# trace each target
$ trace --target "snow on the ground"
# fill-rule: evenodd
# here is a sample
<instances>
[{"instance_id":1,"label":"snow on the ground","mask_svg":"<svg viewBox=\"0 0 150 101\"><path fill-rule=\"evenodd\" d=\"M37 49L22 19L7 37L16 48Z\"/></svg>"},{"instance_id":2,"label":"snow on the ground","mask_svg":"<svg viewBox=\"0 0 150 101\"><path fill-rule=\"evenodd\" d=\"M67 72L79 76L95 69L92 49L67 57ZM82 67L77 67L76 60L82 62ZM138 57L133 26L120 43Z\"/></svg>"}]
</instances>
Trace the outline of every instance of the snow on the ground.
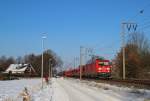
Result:
<instances>
[{"instance_id":1,"label":"snow on the ground","mask_svg":"<svg viewBox=\"0 0 150 101\"><path fill-rule=\"evenodd\" d=\"M3 101L7 99L12 99L14 100L15 98L15 101L19 101L18 100L22 101L21 98L22 97L18 95L23 91L24 87L25 87L31 92L29 93L33 92L32 93L37 89L39 88L41 80L36 78L37 79L28 79L12 80L4 81L0 81L0 101Z\"/></svg>"},{"instance_id":2,"label":"snow on the ground","mask_svg":"<svg viewBox=\"0 0 150 101\"><path fill-rule=\"evenodd\" d=\"M32 96L32 101L71 101L67 98L69 98L67 94L64 90L56 81L57 80L53 78L49 85L45 85L43 89L41 89L37 92L32 95L31 98Z\"/></svg>"},{"instance_id":3,"label":"snow on the ground","mask_svg":"<svg viewBox=\"0 0 150 101\"><path fill-rule=\"evenodd\" d=\"M56 80L57 83L62 87L65 92L65 94L66 92L69 98L69 101L121 101L119 100L118 99L102 93L100 93L94 90L89 87L87 87L83 85L82 85L79 83L69 80Z\"/></svg>"},{"instance_id":4,"label":"snow on the ground","mask_svg":"<svg viewBox=\"0 0 150 101\"><path fill-rule=\"evenodd\" d=\"M60 101L60 97L61 98L59 95L63 96L66 96L66 98L65 100L61 99L61 100L62 101L150 101L146 99L150 99L150 90L139 89L123 87L119 87L112 85L102 83L98 83L89 81L82 81L75 79L53 79L54 84L56 87L57 88L54 88L54 93L56 89L56 91L60 91L55 94L58 94L58 97L55 99L59 99L53 101Z\"/></svg>"},{"instance_id":5,"label":"snow on the ground","mask_svg":"<svg viewBox=\"0 0 150 101\"><path fill-rule=\"evenodd\" d=\"M8 81L0 81L0 101L3 101L3 98L5 98L9 96L14 97L16 97L26 86L29 90L29 92L31 97L31 101L150 101L145 99L150 99L150 90L138 89L123 87L119 87L112 85L102 83L98 83L89 81L85 81L83 80L81 81L77 79L56 78L53 78L49 85L45 84L44 85L43 89L41 89L41 85L39 85L41 81L40 79L27 79ZM22 101L22 99L18 100L13 100L16 101Z\"/></svg>"},{"instance_id":6,"label":"snow on the ground","mask_svg":"<svg viewBox=\"0 0 150 101\"><path fill-rule=\"evenodd\" d=\"M52 82L53 90L53 96L52 94L53 98L52 96L52 101L70 101L69 98L68 94L67 93L64 89L57 81L57 79L53 79L53 84ZM63 78L59 78L58 80L63 80Z\"/></svg>"},{"instance_id":7,"label":"snow on the ground","mask_svg":"<svg viewBox=\"0 0 150 101\"><path fill-rule=\"evenodd\" d=\"M81 81L76 79L77 80L71 79L67 79L75 85L75 86L79 85L86 86L84 87L90 88L94 90L98 93L99 92L110 96L111 97L115 97L119 99L121 100L119 101L147 101L148 98L148 101L150 101L150 90L144 89L131 88L125 87L120 87L113 85L102 83L97 83L93 81L94 82L88 81L84 81L86 80Z\"/></svg>"},{"instance_id":8,"label":"snow on the ground","mask_svg":"<svg viewBox=\"0 0 150 101\"><path fill-rule=\"evenodd\" d=\"M31 101L52 101L52 97L53 89L51 85L44 85L43 89L41 89L31 95Z\"/></svg>"}]
</instances>

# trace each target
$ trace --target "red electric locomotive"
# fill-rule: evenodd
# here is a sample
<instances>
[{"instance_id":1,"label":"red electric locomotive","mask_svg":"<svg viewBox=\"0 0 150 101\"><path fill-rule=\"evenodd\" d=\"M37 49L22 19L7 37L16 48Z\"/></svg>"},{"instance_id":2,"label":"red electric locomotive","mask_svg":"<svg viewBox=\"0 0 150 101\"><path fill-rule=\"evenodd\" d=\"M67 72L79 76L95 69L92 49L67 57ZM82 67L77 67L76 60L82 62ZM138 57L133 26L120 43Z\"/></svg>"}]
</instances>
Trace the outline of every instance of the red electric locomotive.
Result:
<instances>
[{"instance_id":1,"label":"red electric locomotive","mask_svg":"<svg viewBox=\"0 0 150 101\"><path fill-rule=\"evenodd\" d=\"M67 77L72 77L72 70L70 69L65 71L64 70L64 75Z\"/></svg>"},{"instance_id":2,"label":"red electric locomotive","mask_svg":"<svg viewBox=\"0 0 150 101\"><path fill-rule=\"evenodd\" d=\"M96 59L90 63L89 63L85 65L84 65L82 70L83 72L83 76L90 77L100 77L107 78L111 76L111 67L112 67L109 60L104 60L97 58L99 59Z\"/></svg>"},{"instance_id":3,"label":"red electric locomotive","mask_svg":"<svg viewBox=\"0 0 150 101\"><path fill-rule=\"evenodd\" d=\"M82 66L82 76L85 77L93 77L97 78L95 77L102 78L109 78L111 75L111 67L112 67L109 60L107 60L99 58L95 58L95 59L90 60L88 63ZM70 77L79 77L80 73L80 67L74 69L70 69L66 71L65 72L65 76Z\"/></svg>"}]
</instances>

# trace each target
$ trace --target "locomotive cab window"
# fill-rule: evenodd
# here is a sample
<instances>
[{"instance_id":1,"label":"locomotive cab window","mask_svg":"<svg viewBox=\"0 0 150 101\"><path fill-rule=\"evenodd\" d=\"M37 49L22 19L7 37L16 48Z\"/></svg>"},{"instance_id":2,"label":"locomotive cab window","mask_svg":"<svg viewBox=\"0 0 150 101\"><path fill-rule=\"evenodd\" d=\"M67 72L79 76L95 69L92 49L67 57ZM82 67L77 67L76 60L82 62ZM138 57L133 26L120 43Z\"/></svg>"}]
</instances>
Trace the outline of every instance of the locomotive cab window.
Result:
<instances>
[{"instance_id":1,"label":"locomotive cab window","mask_svg":"<svg viewBox=\"0 0 150 101\"><path fill-rule=\"evenodd\" d=\"M105 66L109 65L109 62L99 62L100 67L101 66Z\"/></svg>"},{"instance_id":2,"label":"locomotive cab window","mask_svg":"<svg viewBox=\"0 0 150 101\"><path fill-rule=\"evenodd\" d=\"M102 62L97 63L101 66L103 66L105 64Z\"/></svg>"},{"instance_id":3,"label":"locomotive cab window","mask_svg":"<svg viewBox=\"0 0 150 101\"><path fill-rule=\"evenodd\" d=\"M106 66L109 65L109 62L104 62L105 67Z\"/></svg>"}]
</instances>

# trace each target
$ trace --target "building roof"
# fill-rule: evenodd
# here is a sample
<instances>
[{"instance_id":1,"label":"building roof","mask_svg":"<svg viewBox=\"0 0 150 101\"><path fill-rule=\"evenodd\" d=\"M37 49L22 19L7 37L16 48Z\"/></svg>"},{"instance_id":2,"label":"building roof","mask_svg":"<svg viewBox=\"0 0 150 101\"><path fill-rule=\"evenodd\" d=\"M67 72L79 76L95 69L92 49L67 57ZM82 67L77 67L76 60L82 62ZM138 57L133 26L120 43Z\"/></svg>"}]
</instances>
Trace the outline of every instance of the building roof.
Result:
<instances>
[{"instance_id":1,"label":"building roof","mask_svg":"<svg viewBox=\"0 0 150 101\"><path fill-rule=\"evenodd\" d=\"M12 64L7 68L9 69L6 69L5 73L9 73L11 71L13 73L23 73L28 67L34 70L35 71L31 65L29 64Z\"/></svg>"}]
</instances>

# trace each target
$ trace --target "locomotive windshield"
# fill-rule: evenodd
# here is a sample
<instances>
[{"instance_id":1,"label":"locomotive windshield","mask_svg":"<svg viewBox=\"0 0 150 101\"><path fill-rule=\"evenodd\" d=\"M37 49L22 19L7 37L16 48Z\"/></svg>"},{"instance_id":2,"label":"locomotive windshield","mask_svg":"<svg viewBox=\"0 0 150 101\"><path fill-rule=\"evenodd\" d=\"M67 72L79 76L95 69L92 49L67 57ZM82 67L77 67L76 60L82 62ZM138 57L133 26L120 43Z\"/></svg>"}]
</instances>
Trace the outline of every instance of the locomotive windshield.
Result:
<instances>
[{"instance_id":1,"label":"locomotive windshield","mask_svg":"<svg viewBox=\"0 0 150 101\"><path fill-rule=\"evenodd\" d=\"M100 67L101 66L105 66L109 65L109 62L99 62Z\"/></svg>"}]
</instances>

